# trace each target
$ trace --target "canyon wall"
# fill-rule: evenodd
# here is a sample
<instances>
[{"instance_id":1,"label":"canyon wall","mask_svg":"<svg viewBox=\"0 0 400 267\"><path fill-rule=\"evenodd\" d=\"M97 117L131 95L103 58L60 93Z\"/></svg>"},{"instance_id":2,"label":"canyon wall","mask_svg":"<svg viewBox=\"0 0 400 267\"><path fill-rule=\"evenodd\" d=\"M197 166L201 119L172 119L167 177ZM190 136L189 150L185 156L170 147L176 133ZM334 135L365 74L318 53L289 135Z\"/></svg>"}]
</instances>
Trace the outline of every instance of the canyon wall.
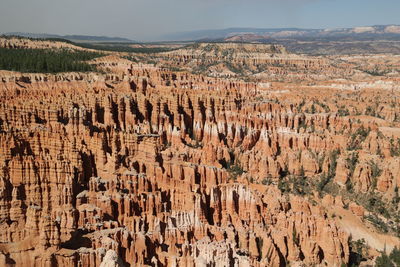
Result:
<instances>
[{"instance_id":1,"label":"canyon wall","mask_svg":"<svg viewBox=\"0 0 400 267\"><path fill-rule=\"evenodd\" d=\"M398 91L391 87L352 86L342 81L319 84L262 83L212 77L134 63L116 56L94 60L108 73L25 74L1 71L0 81L0 266L287 266L340 266L351 262L353 232L342 225L346 219L364 223L364 216L374 216L388 226L385 233L394 237L384 244L390 249L400 243L395 239L399 206L398 189L400 182L400 145ZM324 69L324 61L315 58L316 65L292 65L302 70L316 67L329 74L330 68ZM376 199L372 206L362 206L365 197ZM380 201L391 202L391 206L381 211ZM349 216L333 216L332 210ZM371 241L370 246L377 250L382 248ZM392 78L387 84L397 84L398 80ZM284 54L284 49L277 47L279 53Z\"/></svg>"}]
</instances>

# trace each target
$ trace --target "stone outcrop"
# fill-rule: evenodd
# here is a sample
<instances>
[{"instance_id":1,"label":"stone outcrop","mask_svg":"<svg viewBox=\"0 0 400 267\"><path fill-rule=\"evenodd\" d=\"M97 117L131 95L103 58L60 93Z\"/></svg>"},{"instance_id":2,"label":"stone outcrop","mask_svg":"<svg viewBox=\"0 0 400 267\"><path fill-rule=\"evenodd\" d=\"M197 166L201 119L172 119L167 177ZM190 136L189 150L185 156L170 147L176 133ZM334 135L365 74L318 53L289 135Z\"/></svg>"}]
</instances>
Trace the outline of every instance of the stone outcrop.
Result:
<instances>
[{"instance_id":1,"label":"stone outcrop","mask_svg":"<svg viewBox=\"0 0 400 267\"><path fill-rule=\"evenodd\" d=\"M342 107L335 104L344 97L349 106L360 109L360 102L368 105L378 94L360 91L356 96L321 86L317 91L313 85L298 90L285 84L274 84L266 88L257 83L206 77L199 74L176 72L148 65L139 65L113 56L96 60L97 64L108 70L107 74L88 74L72 73L53 75L2 72L0 79L0 171L0 265L15 264L19 266L196 266L284 266L288 263L301 266L322 265L339 266L350 261L349 233L340 228L319 202L322 194L328 195L323 201L342 208L350 200L331 196L330 188L360 193L376 192L387 199L394 200L399 181L398 149L394 131L385 119L400 113L397 107L377 120L345 114ZM359 218L366 212L359 204L351 203L348 208ZM378 92L383 98L392 92ZM381 104L387 109L392 103Z\"/></svg>"}]
</instances>

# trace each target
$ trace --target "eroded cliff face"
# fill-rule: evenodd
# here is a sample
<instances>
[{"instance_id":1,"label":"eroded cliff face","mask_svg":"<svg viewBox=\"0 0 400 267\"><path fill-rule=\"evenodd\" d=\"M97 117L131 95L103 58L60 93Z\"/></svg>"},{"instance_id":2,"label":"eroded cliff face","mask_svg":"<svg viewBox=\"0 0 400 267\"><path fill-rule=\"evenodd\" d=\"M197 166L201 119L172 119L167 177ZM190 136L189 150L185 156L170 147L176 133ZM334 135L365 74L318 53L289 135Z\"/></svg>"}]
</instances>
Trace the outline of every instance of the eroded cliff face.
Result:
<instances>
[{"instance_id":1,"label":"eroded cliff face","mask_svg":"<svg viewBox=\"0 0 400 267\"><path fill-rule=\"evenodd\" d=\"M8 259L20 263L28 260L25 253L36 254L31 259L43 264L49 260L40 254L44 251L53 251L47 256L59 264L82 262L93 266L98 265L106 250L118 251L124 261L140 264L160 263L166 265L221 264L282 265L287 261L302 261L308 264L327 262L337 264L348 260L348 234L340 231L332 221L326 219L321 209L298 197L284 196L274 187L229 181L231 175L223 164L243 162L244 169L258 168L252 161L258 162L260 173L277 175L282 169L278 160L274 160L280 147L280 139L289 134L278 130L289 125L281 117L287 113L279 104L267 103L247 107L243 101L256 91L256 85L211 80L198 82L198 88L184 88L183 84L193 83L193 78L160 71L142 71L121 82L80 80L45 82L25 82L23 87L16 82L3 82L2 87L2 131L1 135L2 185L1 211L3 221L1 239L3 243L19 244L29 239L39 239L38 246L27 247L25 251L14 251L6 244L4 250ZM254 108L266 111L258 120L250 119L246 113ZM262 159L251 151L264 152ZM70 252L67 258L57 250ZM268 156L274 166L268 167ZM247 155L238 150L252 152Z\"/></svg>"},{"instance_id":2,"label":"eroded cliff face","mask_svg":"<svg viewBox=\"0 0 400 267\"><path fill-rule=\"evenodd\" d=\"M350 67L350 64L341 60L334 60L323 57L313 57L289 53L282 45L251 44L249 43L200 43L191 45L172 51L158 54L153 56L153 61L158 62L159 65L167 65L177 69L192 71L213 77L222 77L226 78L239 77L246 80L254 80L258 81L269 80L279 80L287 82L292 81L306 80L310 81L315 80L326 80L327 76L321 73L338 78L355 75L358 71Z\"/></svg>"},{"instance_id":3,"label":"eroded cliff face","mask_svg":"<svg viewBox=\"0 0 400 267\"><path fill-rule=\"evenodd\" d=\"M49 75L2 72L0 82L0 221L0 265L38 266L284 266L288 264L302 266L321 265L338 266L351 260L350 242L352 230L342 226L346 219L362 221L365 215L376 216L390 226L387 232L394 236L398 222L391 215L398 212L399 159L398 126L399 105L390 97L399 93L391 86L383 90L369 86L347 90L352 84L341 81L319 84L256 83L213 78L133 63L117 57L106 57L95 61L98 65L108 70L108 74L84 74L76 73ZM374 213L376 206L367 211L359 205L368 194L394 202L387 214ZM342 218L332 215L332 209L348 214ZM387 245L389 249L399 243L394 237ZM395 85L399 81L392 79L387 83Z\"/></svg>"}]
</instances>

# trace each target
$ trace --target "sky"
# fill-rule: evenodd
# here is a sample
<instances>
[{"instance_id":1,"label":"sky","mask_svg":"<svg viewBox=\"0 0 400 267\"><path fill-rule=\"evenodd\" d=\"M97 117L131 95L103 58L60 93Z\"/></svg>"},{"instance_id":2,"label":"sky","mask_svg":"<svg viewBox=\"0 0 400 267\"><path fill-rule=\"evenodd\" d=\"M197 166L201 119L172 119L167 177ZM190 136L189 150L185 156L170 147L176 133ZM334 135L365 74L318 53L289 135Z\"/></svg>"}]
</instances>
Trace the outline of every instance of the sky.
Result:
<instances>
[{"instance_id":1,"label":"sky","mask_svg":"<svg viewBox=\"0 0 400 267\"><path fill-rule=\"evenodd\" d=\"M184 31L238 27L277 28L287 27L308 28L335 28L392 24L400 24L400 0L1 0L0 11L0 33L15 32L47 33L64 35L69 34L112 36L124 37L140 41L155 40L166 34Z\"/></svg>"}]
</instances>

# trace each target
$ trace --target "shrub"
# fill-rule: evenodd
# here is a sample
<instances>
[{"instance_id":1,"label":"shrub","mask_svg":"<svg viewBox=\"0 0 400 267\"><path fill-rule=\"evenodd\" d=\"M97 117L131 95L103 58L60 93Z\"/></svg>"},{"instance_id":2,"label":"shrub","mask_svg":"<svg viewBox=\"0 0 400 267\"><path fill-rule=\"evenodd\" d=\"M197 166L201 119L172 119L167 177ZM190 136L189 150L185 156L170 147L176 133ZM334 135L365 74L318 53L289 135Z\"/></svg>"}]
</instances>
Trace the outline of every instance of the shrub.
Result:
<instances>
[{"instance_id":1,"label":"shrub","mask_svg":"<svg viewBox=\"0 0 400 267\"><path fill-rule=\"evenodd\" d=\"M394 192L395 195L394 196L392 200L393 205L398 205L396 204L400 203L399 189L398 186L396 186Z\"/></svg>"},{"instance_id":2,"label":"shrub","mask_svg":"<svg viewBox=\"0 0 400 267\"><path fill-rule=\"evenodd\" d=\"M238 176L242 175L244 172L243 170L239 165L235 164L234 165L228 166L227 171L230 173L233 180L236 181Z\"/></svg>"},{"instance_id":3,"label":"shrub","mask_svg":"<svg viewBox=\"0 0 400 267\"><path fill-rule=\"evenodd\" d=\"M269 176L263 179L262 182L263 185L268 185L272 184L272 179L270 175Z\"/></svg>"},{"instance_id":4,"label":"shrub","mask_svg":"<svg viewBox=\"0 0 400 267\"><path fill-rule=\"evenodd\" d=\"M278 189L283 193L290 193L291 191L290 187L288 182L283 179L280 179L278 183Z\"/></svg>"},{"instance_id":5,"label":"shrub","mask_svg":"<svg viewBox=\"0 0 400 267\"><path fill-rule=\"evenodd\" d=\"M365 217L368 220L378 229L384 233L387 233L389 229L388 229L387 225L383 222L384 221L375 215L369 215Z\"/></svg>"},{"instance_id":6,"label":"shrub","mask_svg":"<svg viewBox=\"0 0 400 267\"><path fill-rule=\"evenodd\" d=\"M336 175L337 159L340 153L340 150L337 149L337 150L332 151L329 156L330 162L328 173L323 173L321 176L320 181L317 186L318 191L321 192L323 191L326 186L335 176Z\"/></svg>"},{"instance_id":7,"label":"shrub","mask_svg":"<svg viewBox=\"0 0 400 267\"><path fill-rule=\"evenodd\" d=\"M293 193L299 195L303 196L311 192L310 191L309 185L305 176L300 176L298 177L293 177L292 179L293 189Z\"/></svg>"},{"instance_id":8,"label":"shrub","mask_svg":"<svg viewBox=\"0 0 400 267\"><path fill-rule=\"evenodd\" d=\"M377 267L396 267L393 263L390 258L386 253L386 251L383 251L380 256L376 258L375 265Z\"/></svg>"},{"instance_id":9,"label":"shrub","mask_svg":"<svg viewBox=\"0 0 400 267\"><path fill-rule=\"evenodd\" d=\"M390 141L390 152L392 157L396 157L400 156L400 140L398 137L397 142L397 143L396 145L393 138L391 138Z\"/></svg>"},{"instance_id":10,"label":"shrub","mask_svg":"<svg viewBox=\"0 0 400 267\"><path fill-rule=\"evenodd\" d=\"M383 76L387 74L387 71L381 71L377 69L372 69L374 70L364 70L364 72L370 75L375 76Z\"/></svg>"},{"instance_id":11,"label":"shrub","mask_svg":"<svg viewBox=\"0 0 400 267\"><path fill-rule=\"evenodd\" d=\"M393 262L398 266L400 266L400 248L399 250L396 246L392 251L389 256L392 261Z\"/></svg>"},{"instance_id":12,"label":"shrub","mask_svg":"<svg viewBox=\"0 0 400 267\"><path fill-rule=\"evenodd\" d=\"M292 233L292 237L293 241L296 245L296 246L300 246L300 239L298 234L297 233L296 229L294 229Z\"/></svg>"},{"instance_id":13,"label":"shrub","mask_svg":"<svg viewBox=\"0 0 400 267\"><path fill-rule=\"evenodd\" d=\"M369 134L370 132L370 128L367 129L362 126L359 128L351 135L349 144L348 145L347 149L350 150L356 150L361 148L361 145Z\"/></svg>"},{"instance_id":14,"label":"shrub","mask_svg":"<svg viewBox=\"0 0 400 267\"><path fill-rule=\"evenodd\" d=\"M346 159L347 165L348 167L350 172L349 175L351 178L353 175L354 171L359 159L358 153L352 153L351 156Z\"/></svg>"},{"instance_id":15,"label":"shrub","mask_svg":"<svg viewBox=\"0 0 400 267\"><path fill-rule=\"evenodd\" d=\"M361 239L354 241L350 240L350 266L359 266L362 260L363 261L367 256L368 258L368 247L366 244L365 239Z\"/></svg>"},{"instance_id":16,"label":"shrub","mask_svg":"<svg viewBox=\"0 0 400 267\"><path fill-rule=\"evenodd\" d=\"M257 249L259 254L259 260L263 259L262 258L262 254L263 240L261 237L257 237L256 240Z\"/></svg>"},{"instance_id":17,"label":"shrub","mask_svg":"<svg viewBox=\"0 0 400 267\"><path fill-rule=\"evenodd\" d=\"M377 185L377 178L381 175L382 171L379 167L377 163L373 161L370 161L369 164L371 168L371 174L372 184L372 188L375 189Z\"/></svg>"},{"instance_id":18,"label":"shrub","mask_svg":"<svg viewBox=\"0 0 400 267\"><path fill-rule=\"evenodd\" d=\"M349 110L346 108L347 109L341 108L339 110L338 108L338 113L340 117L347 116L351 115L350 114Z\"/></svg>"},{"instance_id":19,"label":"shrub","mask_svg":"<svg viewBox=\"0 0 400 267\"><path fill-rule=\"evenodd\" d=\"M369 106L366 108L365 115L367 115L375 117L376 115L376 113L374 108L370 106Z\"/></svg>"}]
</instances>

